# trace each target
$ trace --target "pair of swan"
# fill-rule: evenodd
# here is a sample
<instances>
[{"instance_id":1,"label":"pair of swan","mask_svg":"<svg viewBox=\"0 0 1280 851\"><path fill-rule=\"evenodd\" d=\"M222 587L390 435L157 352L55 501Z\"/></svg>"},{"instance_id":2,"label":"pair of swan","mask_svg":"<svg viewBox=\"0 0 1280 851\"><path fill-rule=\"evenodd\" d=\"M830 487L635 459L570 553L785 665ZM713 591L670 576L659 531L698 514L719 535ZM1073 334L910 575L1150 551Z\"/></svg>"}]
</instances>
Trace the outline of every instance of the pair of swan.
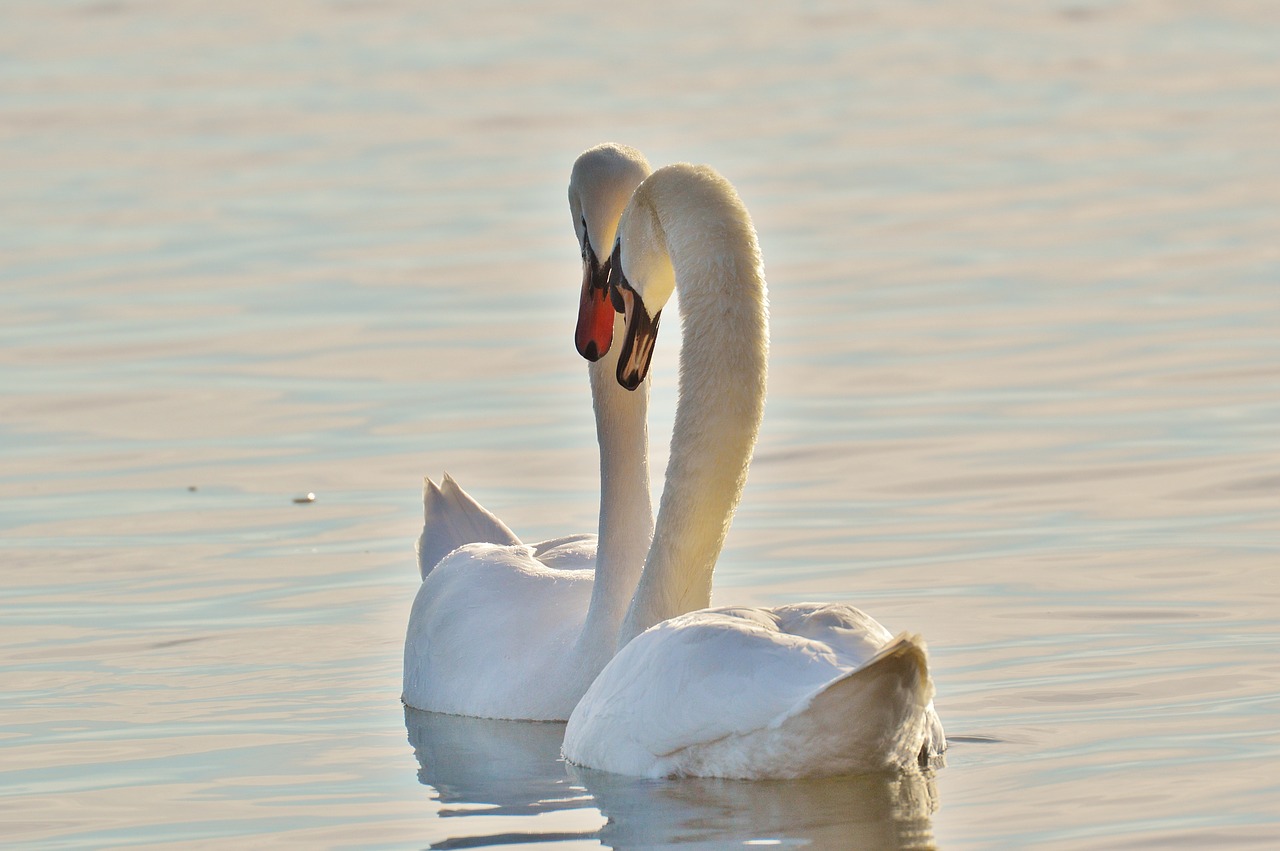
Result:
<instances>
[{"instance_id":1,"label":"pair of swan","mask_svg":"<svg viewBox=\"0 0 1280 851\"><path fill-rule=\"evenodd\" d=\"M588 535L527 546L447 478L441 489L428 482L420 564L424 579L414 602L406 641L404 699L412 707L456 714L567 721L563 752L574 764L642 776L688 775L749 778L813 776L905 767L942 751L946 740L934 709L924 645L915 635L895 636L851 605L804 604L772 608L709 608L712 572L741 494L763 411L768 349L767 295L759 249L750 217L730 184L709 168L675 164L650 174L643 156L631 149L606 145L585 152L574 166L569 201L583 256L584 276L576 343L589 359L602 474L599 544L594 553ZM650 525L645 425L646 376L663 307L678 290L684 336L679 395L666 480L656 525ZM596 252L613 246L607 267Z\"/></svg>"}]
</instances>

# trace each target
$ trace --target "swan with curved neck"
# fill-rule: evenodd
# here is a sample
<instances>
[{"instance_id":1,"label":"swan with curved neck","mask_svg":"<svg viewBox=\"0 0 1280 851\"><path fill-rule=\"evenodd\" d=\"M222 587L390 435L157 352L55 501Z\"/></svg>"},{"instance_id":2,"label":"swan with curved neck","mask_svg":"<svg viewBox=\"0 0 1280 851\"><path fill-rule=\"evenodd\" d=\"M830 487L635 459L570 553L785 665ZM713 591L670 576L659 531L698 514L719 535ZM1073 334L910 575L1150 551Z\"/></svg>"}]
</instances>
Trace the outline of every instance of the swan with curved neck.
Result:
<instances>
[{"instance_id":1,"label":"swan with curved neck","mask_svg":"<svg viewBox=\"0 0 1280 851\"><path fill-rule=\"evenodd\" d=\"M708 608L713 570L741 495L763 410L768 348L767 292L758 245L750 217L731 185L710 168L683 164L657 170L638 187L622 217L612 257L611 296L626 319L616 378L624 387L639 387L647 373L663 305L678 290L683 334L678 403L666 480L653 539L639 583L619 634L620 649L576 706L566 730L564 753L570 761L587 767L640 776L688 775L751 778L815 776L905 767L946 747L931 701L933 692L923 642L911 635L894 636L867 614L843 604L802 604L772 608Z\"/></svg>"},{"instance_id":2,"label":"swan with curved neck","mask_svg":"<svg viewBox=\"0 0 1280 851\"><path fill-rule=\"evenodd\" d=\"M641 153L620 145L602 145L584 152L575 163L569 186L570 208L583 259L582 324L575 338L580 352L599 359L588 367L600 449L601 495L598 537L578 534L527 546L447 476L439 488L428 479L424 493L425 521L418 548L422 581L412 606L405 643L403 701L411 707L453 714L507 719L564 720L614 651L619 627L634 590L653 531L647 455L647 394L631 394L615 381L617 354L604 357L615 329L615 314L607 296L608 262L598 260L595 245L611 246L620 214L635 187L650 171Z\"/></svg>"},{"instance_id":3,"label":"swan with curved neck","mask_svg":"<svg viewBox=\"0 0 1280 851\"><path fill-rule=\"evenodd\" d=\"M615 292L626 321L626 334L617 367L618 382L629 389L639 387L648 370L663 304L679 286L684 346L681 357L678 406L655 538L619 637L620 645L662 620L710 605L712 574L743 488L764 409L768 350L768 306L762 259L748 213L727 181L706 167L670 166L642 185L623 215L613 255Z\"/></svg>"}]
</instances>

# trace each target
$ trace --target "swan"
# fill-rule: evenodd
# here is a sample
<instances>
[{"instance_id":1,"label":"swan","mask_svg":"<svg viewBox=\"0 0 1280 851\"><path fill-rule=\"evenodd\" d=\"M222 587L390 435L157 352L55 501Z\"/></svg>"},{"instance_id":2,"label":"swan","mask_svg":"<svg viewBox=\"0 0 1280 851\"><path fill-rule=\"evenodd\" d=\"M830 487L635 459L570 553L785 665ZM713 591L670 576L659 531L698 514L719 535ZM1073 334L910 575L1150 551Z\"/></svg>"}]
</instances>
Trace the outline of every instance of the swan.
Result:
<instances>
[{"instance_id":1,"label":"swan","mask_svg":"<svg viewBox=\"0 0 1280 851\"><path fill-rule=\"evenodd\" d=\"M933 709L925 646L917 635L891 633L870 616L847 604L811 603L768 608L709 608L712 573L743 487L763 411L768 355L767 293L760 253L750 216L732 186L709 167L681 164L658 169L638 187L622 216L612 254L611 298L626 320L616 379L625 387L637 388L647 374L663 305L678 290L683 334L678 403L668 469L652 545L619 636L620 649L590 687L568 720L563 749L566 759L579 766L635 776L702 776L749 779L806 777L907 768L945 748L943 730Z\"/></svg>"},{"instance_id":2,"label":"swan","mask_svg":"<svg viewBox=\"0 0 1280 851\"><path fill-rule=\"evenodd\" d=\"M647 161L637 150L608 143L586 151L574 163L569 186L569 204L583 259L582 328L575 336L579 351L597 361L588 367L600 449L601 495L598 537L581 533L528 546L446 475L440 487L427 479L424 491L424 528L417 547L422 580L410 612L404 651L403 702L412 708L452 714L504 719L564 720L614 651L619 626L637 581L653 530L647 455L647 395L628 393L615 382L617 352L607 358L616 315L607 294L608 261L597 258L595 247L611 245L621 211L632 191L649 172Z\"/></svg>"}]
</instances>

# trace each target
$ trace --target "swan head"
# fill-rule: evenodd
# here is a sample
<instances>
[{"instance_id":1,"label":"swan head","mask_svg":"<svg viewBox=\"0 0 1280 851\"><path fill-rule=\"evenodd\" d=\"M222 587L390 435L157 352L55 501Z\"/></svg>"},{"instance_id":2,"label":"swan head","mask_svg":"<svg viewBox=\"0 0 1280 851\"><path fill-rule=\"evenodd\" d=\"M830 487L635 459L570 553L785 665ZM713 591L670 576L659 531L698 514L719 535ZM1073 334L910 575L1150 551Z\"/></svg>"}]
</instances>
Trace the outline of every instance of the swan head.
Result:
<instances>
[{"instance_id":1,"label":"swan head","mask_svg":"<svg viewBox=\"0 0 1280 851\"><path fill-rule=\"evenodd\" d=\"M711 167L683 163L661 167L636 188L619 222L611 258L610 295L616 311L625 314L624 344L618 360L617 381L628 389L636 389L646 376L651 359L661 313L676 288L678 264L682 286L699 288L703 298L717 300L747 283L754 284L757 307L767 310L760 250L750 216L733 186Z\"/></svg>"},{"instance_id":2,"label":"swan head","mask_svg":"<svg viewBox=\"0 0 1280 851\"><path fill-rule=\"evenodd\" d=\"M731 184L710 167L679 163L658 169L636 189L620 220L611 260L610 294L616 310L625 317L624 341L617 368L617 381L625 388L635 390L648 374L662 310L675 291L676 277L671 252L678 249L686 259L683 267L688 272L691 265L725 267L721 259L733 254L732 242L737 235L744 243L748 232L755 241L749 217Z\"/></svg>"},{"instance_id":3,"label":"swan head","mask_svg":"<svg viewBox=\"0 0 1280 851\"><path fill-rule=\"evenodd\" d=\"M574 163L568 190L569 205L582 256L583 276L578 318L575 333L575 346L583 358L595 362L611 348L614 326L614 309L610 302L608 284L610 272L609 249L614 242L619 219L634 190L650 173L649 163L639 151L624 145L606 143L583 152Z\"/></svg>"}]
</instances>

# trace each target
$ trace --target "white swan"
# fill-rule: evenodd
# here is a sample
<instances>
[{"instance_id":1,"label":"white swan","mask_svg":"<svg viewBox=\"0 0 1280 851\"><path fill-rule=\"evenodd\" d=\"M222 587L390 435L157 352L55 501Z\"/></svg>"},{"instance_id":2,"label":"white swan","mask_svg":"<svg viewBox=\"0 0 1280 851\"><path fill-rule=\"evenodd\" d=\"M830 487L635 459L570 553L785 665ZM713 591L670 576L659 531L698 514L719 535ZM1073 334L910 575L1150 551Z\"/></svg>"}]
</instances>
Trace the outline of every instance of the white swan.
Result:
<instances>
[{"instance_id":1,"label":"white swan","mask_svg":"<svg viewBox=\"0 0 1280 851\"><path fill-rule=\"evenodd\" d=\"M505 525L468 496L447 476L439 489L428 479L424 495L425 523L418 549L422 582L412 606L405 643L403 701L411 707L445 713L507 719L564 720L616 648L618 628L636 584L653 531L647 460L647 396L628 393L614 379L617 351L589 368L600 450L601 488L598 550L594 535L575 535L525 547ZM605 144L584 152L574 164L568 198L583 257L583 326L576 337L581 352L597 358L608 349L616 316L606 294L608 263L598 260L594 247L611 245L620 213L635 186L650 172L638 150Z\"/></svg>"},{"instance_id":2,"label":"white swan","mask_svg":"<svg viewBox=\"0 0 1280 851\"><path fill-rule=\"evenodd\" d=\"M711 169L681 164L657 170L637 189L621 219L612 259L611 292L627 320L617 379L626 387L638 387L647 372L661 309L678 288L684 339L675 430L655 534L639 584L619 636L623 646L576 706L566 729L564 752L571 763L638 776L694 775L739 778L787 778L902 768L943 749L946 741L934 710L924 644L914 635L893 636L873 618L846 604L801 604L769 609L735 607L708 609L712 572L742 490L763 409L768 341L766 287L754 228L733 187Z\"/></svg>"}]
</instances>

